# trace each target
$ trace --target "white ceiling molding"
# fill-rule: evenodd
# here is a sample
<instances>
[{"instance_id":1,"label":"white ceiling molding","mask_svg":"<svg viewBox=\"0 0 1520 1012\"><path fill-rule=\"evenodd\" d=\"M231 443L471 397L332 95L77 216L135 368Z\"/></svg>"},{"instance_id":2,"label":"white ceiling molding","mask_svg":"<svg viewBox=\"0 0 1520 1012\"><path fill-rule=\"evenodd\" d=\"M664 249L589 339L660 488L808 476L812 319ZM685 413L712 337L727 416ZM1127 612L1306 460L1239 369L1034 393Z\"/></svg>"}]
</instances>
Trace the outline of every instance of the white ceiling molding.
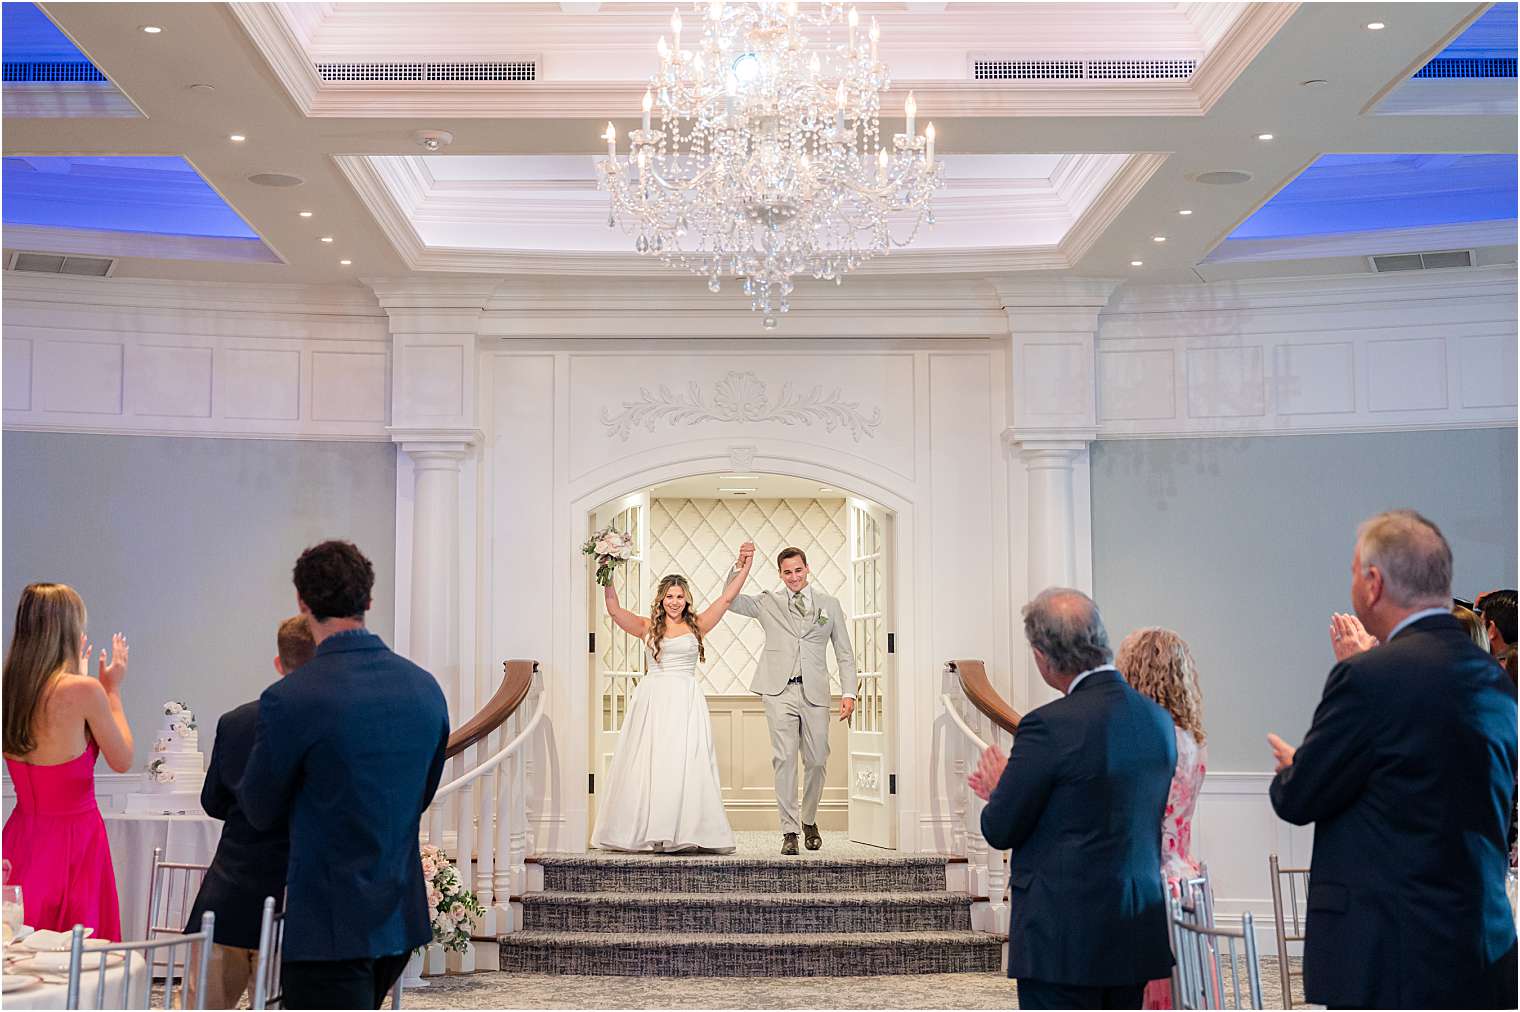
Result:
<instances>
[{"instance_id":1,"label":"white ceiling molding","mask_svg":"<svg viewBox=\"0 0 1520 1012\"><path fill-rule=\"evenodd\" d=\"M8 249L44 252L87 254L115 257L142 257L160 259L278 264L285 262L262 239L177 235L123 231L76 229L21 225L5 225L3 231L3 245Z\"/></svg>"},{"instance_id":2,"label":"white ceiling molding","mask_svg":"<svg viewBox=\"0 0 1520 1012\"><path fill-rule=\"evenodd\" d=\"M1424 252L1489 246L1516 245L1516 221L1509 219L1420 227L1263 239L1228 239L1215 248L1206 263L1251 262L1277 260Z\"/></svg>"},{"instance_id":3,"label":"white ceiling molding","mask_svg":"<svg viewBox=\"0 0 1520 1012\"><path fill-rule=\"evenodd\" d=\"M371 290L361 285L270 285L133 278L100 279L11 273L6 275L3 292L7 314L26 303L50 306L49 312L58 312L64 307L96 307L129 310L152 310L170 313L202 312L332 318L383 319L385 315Z\"/></svg>"},{"instance_id":4,"label":"white ceiling molding","mask_svg":"<svg viewBox=\"0 0 1520 1012\"><path fill-rule=\"evenodd\" d=\"M1514 116L1517 112L1517 92L1515 79L1422 79L1404 81L1371 110L1371 115L1384 116L1414 115L1427 116Z\"/></svg>"},{"instance_id":5,"label":"white ceiling molding","mask_svg":"<svg viewBox=\"0 0 1520 1012\"><path fill-rule=\"evenodd\" d=\"M508 21L528 14L504 15L497 5L387 3L367 24L355 20L362 2L333 8L344 26L330 29L344 43L315 45L290 21L289 4L234 3L229 6L306 116L359 118L433 116L512 118L607 118L635 109L645 87L643 64L609 68L605 55L624 47L641 58L664 25L664 11L603 13L599 18L553 16L526 21L525 35L490 43ZM890 14L904 22L895 29L912 43L902 55L928 49L945 50L958 70L937 69L938 77L924 76L931 68L907 59L883 105L893 108L913 89L922 109L933 109L936 116L1203 116L1298 7L1296 3L1221 4L1223 11L1183 16L1170 4L1103 9L1101 18L1074 15L1069 4L1029 4L1026 11L1000 12L1020 52L1053 56L1142 57L1203 56L1196 73L1186 82L981 82L964 80L966 54L996 45L1005 33L974 9L942 15ZM333 60L482 59L509 43L513 52L527 47L546 54L545 79L530 83L460 82L444 88L321 82L313 64ZM576 77L553 75L555 50L602 53L601 65ZM454 49L417 36L445 23L465 48ZM415 6L425 10L425 21L407 28ZM1203 46L1192 22L1218 43ZM626 80L587 77L625 72ZM883 56L890 64L897 56L888 49ZM1099 26L1113 37L1093 35ZM1159 21L1172 26L1158 34Z\"/></svg>"}]
</instances>

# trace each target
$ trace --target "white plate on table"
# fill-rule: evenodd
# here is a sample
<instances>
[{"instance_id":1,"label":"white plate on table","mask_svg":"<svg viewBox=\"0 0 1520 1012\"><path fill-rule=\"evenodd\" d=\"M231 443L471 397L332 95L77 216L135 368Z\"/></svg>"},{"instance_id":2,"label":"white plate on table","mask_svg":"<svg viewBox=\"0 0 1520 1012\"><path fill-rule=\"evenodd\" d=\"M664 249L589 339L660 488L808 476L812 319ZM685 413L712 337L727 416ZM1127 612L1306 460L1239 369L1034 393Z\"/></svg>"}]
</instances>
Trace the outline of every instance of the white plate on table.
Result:
<instances>
[{"instance_id":1,"label":"white plate on table","mask_svg":"<svg viewBox=\"0 0 1520 1012\"><path fill-rule=\"evenodd\" d=\"M18 947L36 952L69 952L72 944L72 932L63 932L44 929L37 930L17 942ZM94 929L86 926L83 931L88 944Z\"/></svg>"},{"instance_id":2,"label":"white plate on table","mask_svg":"<svg viewBox=\"0 0 1520 1012\"><path fill-rule=\"evenodd\" d=\"M45 983L41 977L27 973L14 973L6 972L0 980L0 989L7 995L32 989Z\"/></svg>"},{"instance_id":3,"label":"white plate on table","mask_svg":"<svg viewBox=\"0 0 1520 1012\"><path fill-rule=\"evenodd\" d=\"M35 954L19 968L27 972L54 973L67 974L71 958L71 952L43 952ZM90 954L91 947L87 947L83 956L82 972L93 973L101 966L102 954ZM103 954L107 967L118 967L126 956L121 951ZM107 943L98 943L94 948Z\"/></svg>"}]
</instances>

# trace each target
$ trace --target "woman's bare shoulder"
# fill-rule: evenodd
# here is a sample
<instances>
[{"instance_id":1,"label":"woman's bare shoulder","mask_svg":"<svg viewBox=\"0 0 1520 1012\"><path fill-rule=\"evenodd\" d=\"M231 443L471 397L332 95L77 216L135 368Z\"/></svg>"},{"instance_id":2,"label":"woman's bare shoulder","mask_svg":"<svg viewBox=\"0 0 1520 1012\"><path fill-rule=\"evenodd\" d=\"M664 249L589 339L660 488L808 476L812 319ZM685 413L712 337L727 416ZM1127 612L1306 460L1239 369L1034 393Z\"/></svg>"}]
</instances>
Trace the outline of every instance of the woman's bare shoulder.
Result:
<instances>
[{"instance_id":1,"label":"woman's bare shoulder","mask_svg":"<svg viewBox=\"0 0 1520 1012\"><path fill-rule=\"evenodd\" d=\"M51 702L60 703L67 705L84 705L104 696L104 690L99 681L89 676L64 673L57 676L51 691Z\"/></svg>"}]
</instances>

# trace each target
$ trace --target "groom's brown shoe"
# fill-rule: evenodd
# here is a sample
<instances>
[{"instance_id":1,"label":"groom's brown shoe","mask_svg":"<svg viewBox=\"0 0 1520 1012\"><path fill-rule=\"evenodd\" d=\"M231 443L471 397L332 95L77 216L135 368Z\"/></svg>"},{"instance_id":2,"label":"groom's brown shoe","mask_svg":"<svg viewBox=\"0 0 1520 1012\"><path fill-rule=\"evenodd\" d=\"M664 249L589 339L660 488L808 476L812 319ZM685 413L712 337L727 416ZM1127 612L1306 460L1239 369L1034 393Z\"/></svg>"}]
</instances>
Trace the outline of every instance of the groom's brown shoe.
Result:
<instances>
[{"instance_id":1,"label":"groom's brown shoe","mask_svg":"<svg viewBox=\"0 0 1520 1012\"><path fill-rule=\"evenodd\" d=\"M781 855L794 856L799 854L798 845L797 833L784 833L781 849Z\"/></svg>"},{"instance_id":2,"label":"groom's brown shoe","mask_svg":"<svg viewBox=\"0 0 1520 1012\"><path fill-rule=\"evenodd\" d=\"M807 849L811 851L815 851L820 849L822 844L822 838L817 826L813 825L803 824L804 838L804 842Z\"/></svg>"}]
</instances>

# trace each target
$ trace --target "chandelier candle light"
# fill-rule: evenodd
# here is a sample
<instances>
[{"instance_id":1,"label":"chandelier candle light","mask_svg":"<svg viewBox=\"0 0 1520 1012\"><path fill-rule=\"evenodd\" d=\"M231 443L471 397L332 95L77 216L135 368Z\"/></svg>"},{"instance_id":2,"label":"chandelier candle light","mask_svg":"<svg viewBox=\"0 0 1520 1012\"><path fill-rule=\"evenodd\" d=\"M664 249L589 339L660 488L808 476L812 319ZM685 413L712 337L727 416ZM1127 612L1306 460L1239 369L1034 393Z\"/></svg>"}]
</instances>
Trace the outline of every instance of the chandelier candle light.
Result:
<instances>
[{"instance_id":1,"label":"chandelier candle light","mask_svg":"<svg viewBox=\"0 0 1520 1012\"><path fill-rule=\"evenodd\" d=\"M910 92L905 103L905 131L884 142L879 129L880 100L891 81L878 57L879 29L874 18L862 34L857 9L829 0L804 14L796 1L747 3L707 0L699 37L684 41L681 11L670 17L671 42L661 35L656 46L661 67L643 96L641 129L631 132L627 156L618 156L616 127L607 124L608 158L600 163L600 185L610 193L609 227L621 226L635 238L635 251L707 277L709 291L719 292L723 275L737 278L769 329L788 308L795 276L836 281L868 259L911 243L923 223L934 225L930 199L941 182L932 122L916 133L917 103ZM843 20L846 40L835 44L831 29ZM804 29L822 29L820 44L805 38Z\"/></svg>"}]
</instances>

